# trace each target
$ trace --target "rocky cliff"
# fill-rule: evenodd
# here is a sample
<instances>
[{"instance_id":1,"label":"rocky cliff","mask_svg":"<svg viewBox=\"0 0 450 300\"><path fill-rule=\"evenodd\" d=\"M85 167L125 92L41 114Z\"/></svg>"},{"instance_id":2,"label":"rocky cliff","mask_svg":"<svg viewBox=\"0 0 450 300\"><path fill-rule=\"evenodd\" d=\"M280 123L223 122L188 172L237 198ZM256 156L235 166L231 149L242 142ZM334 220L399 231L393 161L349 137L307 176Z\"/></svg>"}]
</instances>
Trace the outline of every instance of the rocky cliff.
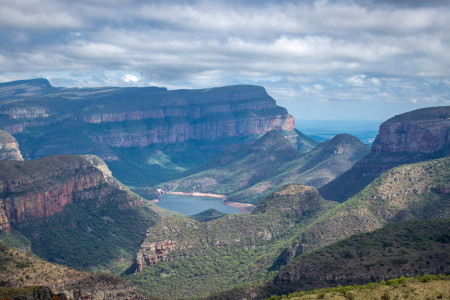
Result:
<instances>
[{"instance_id":1,"label":"rocky cliff","mask_svg":"<svg viewBox=\"0 0 450 300\"><path fill-rule=\"evenodd\" d=\"M82 157L73 155L61 155L37 159L33 161L0 161L0 229L4 232L11 232L11 236L5 240L13 240L17 234L23 235L22 240L27 239L31 245L31 250L36 254L51 261L83 269L100 269L121 272L132 264L132 259L140 244L148 227L154 225L159 217L152 204L148 203L115 180L104 162L93 156Z\"/></svg>"},{"instance_id":2,"label":"rocky cliff","mask_svg":"<svg viewBox=\"0 0 450 300\"><path fill-rule=\"evenodd\" d=\"M7 160L22 161L23 159L21 152L20 152L18 143L12 135L6 131L0 130L0 160Z\"/></svg>"},{"instance_id":3,"label":"rocky cliff","mask_svg":"<svg viewBox=\"0 0 450 300\"><path fill-rule=\"evenodd\" d=\"M420 109L396 116L381 124L378 134L369 153L359 161L349 170L318 190L326 199L342 202L354 195L361 190L377 177L389 169L403 164L417 162L446 156L450 155L450 106L435 107Z\"/></svg>"},{"instance_id":4,"label":"rocky cliff","mask_svg":"<svg viewBox=\"0 0 450 300\"><path fill-rule=\"evenodd\" d=\"M93 187L97 187L105 182L102 172L80 157L63 155L64 156L43 158L35 161L17 162L8 161L6 162L0 162L0 189L1 200L0 208L4 208L0 214L3 221L0 226L4 230L9 230L9 222L18 223L33 221L33 219L51 216L62 211L65 206L73 202L74 193L85 191Z\"/></svg>"},{"instance_id":5,"label":"rocky cliff","mask_svg":"<svg viewBox=\"0 0 450 300\"><path fill-rule=\"evenodd\" d=\"M156 171L161 179L163 174L175 174L204 163L230 143L248 143L272 130L283 131L293 145L304 153L314 147L314 141L295 131L295 120L284 108L277 106L275 100L268 95L263 87L242 85L196 90L168 90L164 88L149 87L143 88L99 88L81 89L52 87L46 80L32 80L0 84L0 128L13 133L20 144L25 159L34 159L40 157L65 153L80 154L94 154L106 161L120 181L134 185L152 180Z\"/></svg>"}]
</instances>

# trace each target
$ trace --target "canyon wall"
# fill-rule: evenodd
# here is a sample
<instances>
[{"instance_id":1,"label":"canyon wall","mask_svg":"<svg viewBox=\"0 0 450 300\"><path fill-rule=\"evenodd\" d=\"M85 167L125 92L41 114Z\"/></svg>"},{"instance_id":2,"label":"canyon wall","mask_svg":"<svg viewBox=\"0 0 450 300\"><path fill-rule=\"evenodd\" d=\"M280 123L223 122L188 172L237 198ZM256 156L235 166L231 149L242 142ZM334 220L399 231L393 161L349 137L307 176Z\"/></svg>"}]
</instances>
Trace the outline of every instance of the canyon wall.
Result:
<instances>
[{"instance_id":1,"label":"canyon wall","mask_svg":"<svg viewBox=\"0 0 450 300\"><path fill-rule=\"evenodd\" d=\"M377 177L392 168L403 164L419 162L436 158L445 157L450 155L450 106L445 106L441 107L434 107L421 109L402 114L394 117L381 124L379 132L373 144L370 152L353 166L350 170L346 172L318 190L325 199L342 202L360 191Z\"/></svg>"},{"instance_id":2,"label":"canyon wall","mask_svg":"<svg viewBox=\"0 0 450 300\"><path fill-rule=\"evenodd\" d=\"M0 91L5 92L0 99L0 115L4 119L0 123L0 128L8 131L13 134L18 134L29 128L44 127L69 122L74 128L81 127L78 133L86 136L96 144L103 144L114 147L143 147L153 144L163 144L182 143L189 140L214 140L225 137L242 137L254 135L261 135L272 130L294 131L295 121L285 109L277 106L275 100L270 97L261 86L232 86L199 90L179 90L169 91L163 88L122 88L74 89L56 88L37 80L8 83L0 85ZM28 93L18 92L29 89Z\"/></svg>"},{"instance_id":3,"label":"canyon wall","mask_svg":"<svg viewBox=\"0 0 450 300\"><path fill-rule=\"evenodd\" d=\"M15 223L19 223L28 222L38 218L48 217L61 212L66 205L72 203L73 199L75 193L85 191L93 187L98 187L105 182L104 176L100 170L94 167L87 161L79 157L71 155L63 155L58 157L50 157L44 158L34 161L17 162L9 161L0 162L0 229L6 231L10 230L10 222Z\"/></svg>"},{"instance_id":4,"label":"canyon wall","mask_svg":"<svg viewBox=\"0 0 450 300\"><path fill-rule=\"evenodd\" d=\"M29 160L52 155L67 154L93 154L104 160L117 178L123 183L134 186L151 185L176 177L180 173L189 169L199 167L232 143L249 144L267 132L274 130L281 131L299 151L306 152L312 149L318 144L295 130L295 119L259 86L243 85L194 90L170 90L154 87L126 88L64 88L51 86L49 82L43 79L0 83L0 128L14 135L20 145L24 159Z\"/></svg>"}]
</instances>

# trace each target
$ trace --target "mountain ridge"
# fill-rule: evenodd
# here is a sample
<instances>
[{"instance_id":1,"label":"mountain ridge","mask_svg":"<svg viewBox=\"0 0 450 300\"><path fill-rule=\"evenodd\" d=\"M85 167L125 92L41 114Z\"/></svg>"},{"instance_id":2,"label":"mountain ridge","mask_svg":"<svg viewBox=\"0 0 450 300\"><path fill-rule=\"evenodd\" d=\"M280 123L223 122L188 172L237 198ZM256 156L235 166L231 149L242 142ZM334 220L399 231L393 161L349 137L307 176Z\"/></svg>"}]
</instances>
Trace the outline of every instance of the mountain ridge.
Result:
<instances>
[{"instance_id":1,"label":"mountain ridge","mask_svg":"<svg viewBox=\"0 0 450 300\"><path fill-rule=\"evenodd\" d=\"M346 134L338 135L331 140L320 144L314 149L306 153L300 153L294 149L290 143L276 131L270 131L250 146L232 148L219 154L196 173L171 182L161 184L163 190L189 192L205 192L227 195L227 201L231 201L257 203L257 201L283 185L289 183L298 183L318 187L330 181L340 174L347 170L358 160L368 152L368 146L364 145L355 137Z\"/></svg>"}]
</instances>

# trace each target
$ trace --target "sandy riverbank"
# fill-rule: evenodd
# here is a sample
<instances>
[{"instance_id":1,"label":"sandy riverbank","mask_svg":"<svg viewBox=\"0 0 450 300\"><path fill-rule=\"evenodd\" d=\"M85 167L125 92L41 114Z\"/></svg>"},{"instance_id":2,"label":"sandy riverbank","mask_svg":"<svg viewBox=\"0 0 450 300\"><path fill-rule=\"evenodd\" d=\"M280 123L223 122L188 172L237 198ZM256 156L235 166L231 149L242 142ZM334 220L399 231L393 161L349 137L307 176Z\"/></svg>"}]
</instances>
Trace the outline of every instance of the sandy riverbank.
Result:
<instances>
[{"instance_id":1,"label":"sandy riverbank","mask_svg":"<svg viewBox=\"0 0 450 300\"><path fill-rule=\"evenodd\" d=\"M226 201L226 195L225 195L209 193L191 192L193 193L179 192L168 191L164 193L166 194L179 195L187 196L210 197L217 198L221 198L224 204L229 206L238 208L241 212L246 213L250 213L256 206L252 204L246 203L234 202L230 201ZM159 200L156 202L152 202L156 204Z\"/></svg>"},{"instance_id":2,"label":"sandy riverbank","mask_svg":"<svg viewBox=\"0 0 450 300\"><path fill-rule=\"evenodd\" d=\"M177 195L190 196L195 196L200 197L204 196L205 197L222 198L226 198L226 196L224 195L208 193L192 192L193 193L179 192L168 191L164 193L167 194Z\"/></svg>"},{"instance_id":3,"label":"sandy riverbank","mask_svg":"<svg viewBox=\"0 0 450 300\"><path fill-rule=\"evenodd\" d=\"M224 201L224 204L234 207L239 208L240 211L244 213L251 213L251 212L256 206L257 205L246 203L235 202L229 201Z\"/></svg>"}]
</instances>

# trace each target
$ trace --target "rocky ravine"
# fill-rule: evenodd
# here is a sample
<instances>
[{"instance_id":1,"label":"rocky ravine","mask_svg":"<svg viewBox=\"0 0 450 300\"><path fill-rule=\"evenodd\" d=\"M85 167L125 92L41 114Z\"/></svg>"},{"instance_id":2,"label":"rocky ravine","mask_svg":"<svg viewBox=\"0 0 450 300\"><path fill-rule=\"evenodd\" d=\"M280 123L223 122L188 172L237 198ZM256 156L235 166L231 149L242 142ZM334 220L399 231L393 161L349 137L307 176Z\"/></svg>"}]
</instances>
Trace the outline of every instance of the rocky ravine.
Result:
<instances>
[{"instance_id":1,"label":"rocky ravine","mask_svg":"<svg viewBox=\"0 0 450 300\"><path fill-rule=\"evenodd\" d=\"M369 153L359 161L348 171L326 185L318 190L325 199L342 202L359 192L361 190L377 177L389 169L404 164L417 162L446 156L450 155L450 106L444 106L442 107L434 107L421 109L402 114L394 117L381 124L378 134Z\"/></svg>"},{"instance_id":2,"label":"rocky ravine","mask_svg":"<svg viewBox=\"0 0 450 300\"><path fill-rule=\"evenodd\" d=\"M0 160L9 160L22 161L23 159L22 155L19 149L19 146L16 140L12 135L5 131L1 130L0 131Z\"/></svg>"}]
</instances>

